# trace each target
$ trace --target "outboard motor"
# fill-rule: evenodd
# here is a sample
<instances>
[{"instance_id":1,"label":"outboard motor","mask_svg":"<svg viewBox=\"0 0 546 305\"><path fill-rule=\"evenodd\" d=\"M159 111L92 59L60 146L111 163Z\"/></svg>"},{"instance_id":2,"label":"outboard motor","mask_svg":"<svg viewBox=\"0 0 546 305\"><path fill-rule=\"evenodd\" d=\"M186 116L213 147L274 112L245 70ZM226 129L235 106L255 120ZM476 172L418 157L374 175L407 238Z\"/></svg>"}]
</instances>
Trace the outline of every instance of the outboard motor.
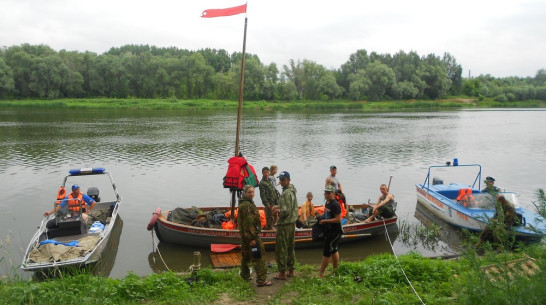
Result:
<instances>
[{"instance_id":1,"label":"outboard motor","mask_svg":"<svg viewBox=\"0 0 546 305\"><path fill-rule=\"evenodd\" d=\"M435 177L433 178L433 182L432 184L434 185L443 184L443 180L439 178Z\"/></svg>"},{"instance_id":2,"label":"outboard motor","mask_svg":"<svg viewBox=\"0 0 546 305\"><path fill-rule=\"evenodd\" d=\"M87 191L87 195L89 196L98 203L99 201L100 203L99 189L96 187L89 187Z\"/></svg>"}]
</instances>

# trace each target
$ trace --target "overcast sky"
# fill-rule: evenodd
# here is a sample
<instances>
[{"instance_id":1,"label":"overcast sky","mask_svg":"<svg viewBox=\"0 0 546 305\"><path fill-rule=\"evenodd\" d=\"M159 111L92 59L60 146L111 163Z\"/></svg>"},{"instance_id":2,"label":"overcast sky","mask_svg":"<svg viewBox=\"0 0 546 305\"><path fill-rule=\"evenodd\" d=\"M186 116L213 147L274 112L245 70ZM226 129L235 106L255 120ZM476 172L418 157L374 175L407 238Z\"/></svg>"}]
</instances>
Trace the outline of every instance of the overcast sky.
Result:
<instances>
[{"instance_id":1,"label":"overcast sky","mask_svg":"<svg viewBox=\"0 0 546 305\"><path fill-rule=\"evenodd\" d=\"M463 76L489 74L496 77L517 76L534 76L539 69L546 68L546 0L461 0L455 1L433 0L305 0L248 0L247 52L257 54L264 64L276 63L280 68L291 60L311 60L330 69L336 69L346 62L351 54L362 48L370 52L394 54L401 50L405 52L415 51L421 56L433 53L441 57L446 52L450 52L463 67ZM0 0L0 46L11 46L26 43L47 45L58 51L62 49L103 53L114 47L130 44L144 44L193 50L205 48L226 49L229 53L242 50L245 14L227 17L200 18L202 11L206 9L225 8L244 4L245 0L148 0L94 0L90 1L72 0Z\"/></svg>"}]
</instances>

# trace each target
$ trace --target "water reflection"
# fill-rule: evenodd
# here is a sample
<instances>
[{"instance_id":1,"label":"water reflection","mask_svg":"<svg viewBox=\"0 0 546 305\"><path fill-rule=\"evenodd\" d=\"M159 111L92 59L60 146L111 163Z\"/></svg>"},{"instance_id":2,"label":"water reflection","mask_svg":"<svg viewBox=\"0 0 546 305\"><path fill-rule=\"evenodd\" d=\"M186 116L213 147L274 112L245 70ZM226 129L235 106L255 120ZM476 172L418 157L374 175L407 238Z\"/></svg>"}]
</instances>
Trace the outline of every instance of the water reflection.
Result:
<instances>
[{"instance_id":1,"label":"water reflection","mask_svg":"<svg viewBox=\"0 0 546 305\"><path fill-rule=\"evenodd\" d=\"M463 240L461 230L445 222L430 212L421 202L417 201L415 212L415 216L427 229L432 230L429 232L436 232L429 235L425 234L421 236L411 237L408 238L408 245L419 242L422 247L435 252L437 248L442 250L444 252L449 252L454 253L462 250L462 244ZM441 240L444 244L440 243Z\"/></svg>"}]
</instances>

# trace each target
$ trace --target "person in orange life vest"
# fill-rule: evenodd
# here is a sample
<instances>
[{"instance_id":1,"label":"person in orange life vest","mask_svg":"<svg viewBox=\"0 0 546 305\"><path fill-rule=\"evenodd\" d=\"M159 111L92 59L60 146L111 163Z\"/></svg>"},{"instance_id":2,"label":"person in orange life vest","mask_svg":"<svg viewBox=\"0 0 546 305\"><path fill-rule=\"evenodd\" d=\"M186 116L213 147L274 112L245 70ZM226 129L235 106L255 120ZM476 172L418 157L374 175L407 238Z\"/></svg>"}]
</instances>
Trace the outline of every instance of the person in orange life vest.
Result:
<instances>
[{"instance_id":1,"label":"person in orange life vest","mask_svg":"<svg viewBox=\"0 0 546 305\"><path fill-rule=\"evenodd\" d=\"M71 186L72 191L61 203L51 210L45 212L44 215L46 217L54 213L68 205L68 209L71 211L80 212L80 207L81 209L80 202L82 206L83 205L87 204L88 208L87 211L91 211L94 207L96 203L92 198L85 194L81 193L80 188L78 185L75 184ZM87 214L82 212L82 219L85 223L87 220Z\"/></svg>"},{"instance_id":2,"label":"person in orange life vest","mask_svg":"<svg viewBox=\"0 0 546 305\"><path fill-rule=\"evenodd\" d=\"M389 218L394 216L394 212L391 205L394 201L394 195L390 194L386 184L381 184L380 189L381 195L380 195L377 203L373 207L372 214L369 218L365 220L366 223L371 222L377 216L381 216L385 218Z\"/></svg>"}]
</instances>

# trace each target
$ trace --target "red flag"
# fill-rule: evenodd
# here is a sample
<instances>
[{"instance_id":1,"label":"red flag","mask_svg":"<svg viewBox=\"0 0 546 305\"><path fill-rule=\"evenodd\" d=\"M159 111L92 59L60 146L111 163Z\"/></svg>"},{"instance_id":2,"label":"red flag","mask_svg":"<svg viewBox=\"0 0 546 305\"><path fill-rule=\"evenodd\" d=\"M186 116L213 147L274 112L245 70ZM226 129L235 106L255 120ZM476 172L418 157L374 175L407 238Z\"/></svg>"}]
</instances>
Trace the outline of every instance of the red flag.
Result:
<instances>
[{"instance_id":1,"label":"red flag","mask_svg":"<svg viewBox=\"0 0 546 305\"><path fill-rule=\"evenodd\" d=\"M229 16L244 13L246 13L247 4L243 5L229 8L221 9L209 9L202 12L202 16L200 17L207 18L220 17L225 16Z\"/></svg>"}]
</instances>

